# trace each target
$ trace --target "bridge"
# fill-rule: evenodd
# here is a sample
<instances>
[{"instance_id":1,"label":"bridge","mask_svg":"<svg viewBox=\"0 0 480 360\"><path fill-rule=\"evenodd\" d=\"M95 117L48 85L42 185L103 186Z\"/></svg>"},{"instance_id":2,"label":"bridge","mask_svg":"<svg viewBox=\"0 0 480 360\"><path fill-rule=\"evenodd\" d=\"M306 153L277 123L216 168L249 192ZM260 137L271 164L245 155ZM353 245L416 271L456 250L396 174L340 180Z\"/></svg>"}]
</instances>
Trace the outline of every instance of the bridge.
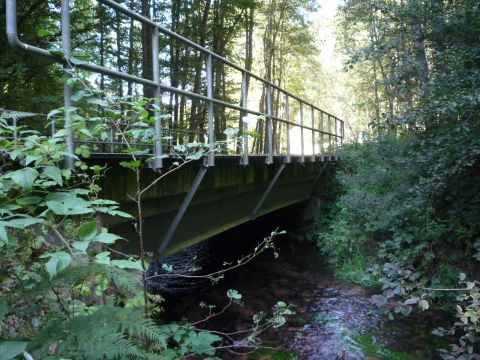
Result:
<instances>
[{"instance_id":1,"label":"bridge","mask_svg":"<svg viewBox=\"0 0 480 360\"><path fill-rule=\"evenodd\" d=\"M208 148L213 149L218 141L224 140L216 126L217 107L229 113L231 119L236 117L240 135L233 145L221 152L208 151L205 156L184 166L167 176L145 193L143 213L146 227L154 229L146 239L146 251L156 251L162 255L169 254L238 225L287 206L305 201L315 195L333 163L338 160L335 152L344 139L344 121L260 76L142 16L111 0L98 0L98 3L139 22L151 32L153 75L151 79L76 59L72 55L72 43L70 31L70 0L61 0L61 27L62 45L60 51L47 50L21 41L17 29L17 0L6 0L7 35L9 43L15 49L62 64L66 77L72 76L72 69L79 69L153 89L154 121L152 125L153 140L144 146L143 155L153 159L148 168L141 170L145 183L155 180L173 166L175 149L188 141L198 143L206 142ZM124 150L127 145L111 130L109 137L98 141L76 139L72 126L72 89L67 81L64 87L64 117L51 120L52 133L62 125L66 131L66 151L74 154L77 146L89 146L91 153L88 163L108 166L108 172L102 181L103 197L118 201L124 210L134 213L134 204L128 195L135 191L135 178L132 172L120 166L119 162L130 159ZM162 82L159 54L159 40L161 36L182 44L203 55L201 75L204 88L198 93L168 85ZM205 110L206 119L201 127L193 129L177 128L159 110L167 107L164 100L167 94L175 94L198 102ZM214 62L220 62L237 74L240 82L239 104L214 97ZM130 223L121 223L119 219L108 218L105 223L126 233L134 231ZM255 108L252 95L262 94L266 101ZM72 157L65 157L66 166L73 167ZM13 119L13 127L17 127L17 120ZM259 86L254 89L254 80ZM256 137L250 136L253 129Z\"/></svg>"}]
</instances>

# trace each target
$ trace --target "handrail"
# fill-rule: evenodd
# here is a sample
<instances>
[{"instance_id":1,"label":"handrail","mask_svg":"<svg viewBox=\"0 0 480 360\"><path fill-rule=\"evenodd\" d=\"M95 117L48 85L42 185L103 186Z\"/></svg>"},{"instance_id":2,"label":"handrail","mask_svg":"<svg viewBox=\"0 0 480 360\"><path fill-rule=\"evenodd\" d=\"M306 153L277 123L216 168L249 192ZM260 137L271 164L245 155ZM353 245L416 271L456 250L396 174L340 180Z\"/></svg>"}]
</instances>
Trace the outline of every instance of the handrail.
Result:
<instances>
[{"instance_id":1,"label":"handrail","mask_svg":"<svg viewBox=\"0 0 480 360\"><path fill-rule=\"evenodd\" d=\"M304 130L311 131L313 152L312 159L315 160L315 144L314 133L321 134L321 143L323 147L324 136L328 136L328 143L342 141L344 136L344 121L306 101L269 81L217 54L133 11L111 0L97 0L102 4L146 25L153 29L152 43L153 67L153 80L115 70L102 66L78 60L71 57L69 49L71 45L69 24L70 20L69 8L70 0L61 0L62 10L61 14L62 24L62 44L65 56L59 56L47 50L24 43L19 39L17 29L17 21L16 0L7 0L6 13L8 42L13 47L22 51L46 58L61 64L66 68L75 67L119 79L152 87L155 89L155 103L160 109L161 105L161 92L164 91L203 101L208 104L208 141L212 147L214 142L213 104L242 112L242 116L249 114L266 117L265 139L268 152L266 162L273 163L273 121L281 122L287 125L287 152L286 161L290 162L290 126L301 128L302 163L304 159ZM160 78L158 55L159 51L158 41L159 32L181 42L205 54L207 95L203 95L162 84ZM242 73L242 101L240 105L214 98L213 90L212 60L214 59ZM259 81L265 86L266 94L266 113L248 108L243 94L248 77ZM289 99L294 99L300 103L300 124L290 121L288 109L285 120L272 114L272 88L284 95L287 109ZM161 141L157 140L155 146L155 168L162 168L162 150ZM312 126L305 125L303 117L303 106L310 107L312 116L311 120ZM156 134L160 137L162 129L162 122L160 114L155 114L156 118L155 125ZM247 143L244 147L244 151L242 163L247 166L249 152ZM70 104L70 90L66 85L64 93L65 104ZM320 113L321 129L315 128L315 111ZM73 149L73 134L67 137L67 148ZM214 165L214 153L208 157L208 166ZM325 116L328 122L328 131L324 131L325 125ZM332 133L332 124L335 129Z\"/></svg>"}]
</instances>

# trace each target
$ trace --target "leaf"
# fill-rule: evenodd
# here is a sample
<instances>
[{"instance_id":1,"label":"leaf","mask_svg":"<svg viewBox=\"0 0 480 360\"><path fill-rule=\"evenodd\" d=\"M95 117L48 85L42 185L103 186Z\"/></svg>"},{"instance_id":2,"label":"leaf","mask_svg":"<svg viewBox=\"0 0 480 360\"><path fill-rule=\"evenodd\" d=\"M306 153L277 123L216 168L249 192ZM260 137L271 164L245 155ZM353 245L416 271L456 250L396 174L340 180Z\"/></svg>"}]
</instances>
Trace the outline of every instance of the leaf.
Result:
<instances>
[{"instance_id":1,"label":"leaf","mask_svg":"<svg viewBox=\"0 0 480 360\"><path fill-rule=\"evenodd\" d=\"M72 245L73 248L82 252L86 252L90 243L90 241L74 241Z\"/></svg>"},{"instance_id":2,"label":"leaf","mask_svg":"<svg viewBox=\"0 0 480 360\"><path fill-rule=\"evenodd\" d=\"M233 290L231 289L227 291L227 297L234 300L239 300L243 297L242 296L237 290Z\"/></svg>"},{"instance_id":3,"label":"leaf","mask_svg":"<svg viewBox=\"0 0 480 360\"><path fill-rule=\"evenodd\" d=\"M63 109L54 109L49 112L47 116L47 119L51 119L50 118L59 114L62 114L63 116ZM62 132L62 134L66 134L66 130L60 130L59 133Z\"/></svg>"},{"instance_id":4,"label":"leaf","mask_svg":"<svg viewBox=\"0 0 480 360\"><path fill-rule=\"evenodd\" d=\"M277 328L283 326L286 322L286 318L282 316L276 316L273 320L274 325L272 326L275 328Z\"/></svg>"},{"instance_id":5,"label":"leaf","mask_svg":"<svg viewBox=\"0 0 480 360\"><path fill-rule=\"evenodd\" d=\"M19 218L4 222L4 226L6 227L10 227L18 229L24 229L32 225L38 224L43 222L43 219L39 218L27 217L25 218Z\"/></svg>"},{"instance_id":6,"label":"leaf","mask_svg":"<svg viewBox=\"0 0 480 360\"><path fill-rule=\"evenodd\" d=\"M12 359L21 354L24 352L26 347L28 343L27 342L15 341L4 341L0 342L0 359L5 360L7 360Z\"/></svg>"},{"instance_id":7,"label":"leaf","mask_svg":"<svg viewBox=\"0 0 480 360\"><path fill-rule=\"evenodd\" d=\"M143 271L143 269L141 263L137 261L127 260L113 260L112 259L111 264L121 269L131 269L136 270Z\"/></svg>"},{"instance_id":8,"label":"leaf","mask_svg":"<svg viewBox=\"0 0 480 360\"><path fill-rule=\"evenodd\" d=\"M8 243L8 234L7 234L5 226L3 222L0 222L0 247L7 243Z\"/></svg>"},{"instance_id":9,"label":"leaf","mask_svg":"<svg viewBox=\"0 0 480 360\"><path fill-rule=\"evenodd\" d=\"M50 276L50 279L52 279L60 272L69 266L72 260L70 255L65 252L61 251L54 253L47 253L39 257L42 258L50 258L45 265L46 269Z\"/></svg>"},{"instance_id":10,"label":"leaf","mask_svg":"<svg viewBox=\"0 0 480 360\"><path fill-rule=\"evenodd\" d=\"M418 306L424 311L429 309L429 303L425 300L423 299L418 302Z\"/></svg>"},{"instance_id":11,"label":"leaf","mask_svg":"<svg viewBox=\"0 0 480 360\"><path fill-rule=\"evenodd\" d=\"M104 100L97 98L92 97L87 99L87 103L94 105L97 105L102 107L106 107L108 104L109 103L105 100Z\"/></svg>"},{"instance_id":12,"label":"leaf","mask_svg":"<svg viewBox=\"0 0 480 360\"><path fill-rule=\"evenodd\" d=\"M57 184L61 186L63 185L62 173L60 169L58 167L52 166L48 166L44 168L43 173L45 176L51 179Z\"/></svg>"},{"instance_id":13,"label":"leaf","mask_svg":"<svg viewBox=\"0 0 480 360\"><path fill-rule=\"evenodd\" d=\"M138 169L141 165L141 160L133 160L131 161L124 161L120 162L120 165L123 167L128 168L134 170L134 169Z\"/></svg>"},{"instance_id":14,"label":"leaf","mask_svg":"<svg viewBox=\"0 0 480 360\"><path fill-rule=\"evenodd\" d=\"M412 298L405 300L404 303L406 305L411 305L415 304L419 302L420 298L416 297L412 297Z\"/></svg>"},{"instance_id":15,"label":"leaf","mask_svg":"<svg viewBox=\"0 0 480 360\"><path fill-rule=\"evenodd\" d=\"M17 204L24 206L29 205L35 205L39 204L42 200L40 197L34 196L30 196L32 197L26 197L20 198L16 200Z\"/></svg>"},{"instance_id":16,"label":"leaf","mask_svg":"<svg viewBox=\"0 0 480 360\"><path fill-rule=\"evenodd\" d=\"M79 237L81 241L91 241L97 234L97 223L96 221L92 221L82 225L79 229Z\"/></svg>"},{"instance_id":17,"label":"leaf","mask_svg":"<svg viewBox=\"0 0 480 360\"><path fill-rule=\"evenodd\" d=\"M87 92L83 90L79 90L81 91L78 91L70 97L73 102L77 102L87 95Z\"/></svg>"},{"instance_id":18,"label":"leaf","mask_svg":"<svg viewBox=\"0 0 480 360\"><path fill-rule=\"evenodd\" d=\"M97 254L95 258L96 258L95 262L97 263L106 265L110 265L110 252L106 251L108 252L103 252L99 254Z\"/></svg>"},{"instance_id":19,"label":"leaf","mask_svg":"<svg viewBox=\"0 0 480 360\"><path fill-rule=\"evenodd\" d=\"M123 239L123 238L117 235L109 233L99 233L93 240L95 241L106 244L112 244L119 240Z\"/></svg>"},{"instance_id":20,"label":"leaf","mask_svg":"<svg viewBox=\"0 0 480 360\"><path fill-rule=\"evenodd\" d=\"M53 200L47 201L47 206L54 214L59 215L79 215L86 214L94 212L94 210L88 207L88 203L84 200L74 195L70 195L65 198L63 202L58 200Z\"/></svg>"},{"instance_id":21,"label":"leaf","mask_svg":"<svg viewBox=\"0 0 480 360\"><path fill-rule=\"evenodd\" d=\"M39 155L27 155L25 159L25 165L28 165L37 160L41 158L43 156Z\"/></svg>"},{"instance_id":22,"label":"leaf","mask_svg":"<svg viewBox=\"0 0 480 360\"><path fill-rule=\"evenodd\" d=\"M31 189L33 186L36 179L38 178L39 174L37 170L33 168L27 167L13 172L10 176L11 179L18 185L24 189Z\"/></svg>"},{"instance_id":23,"label":"leaf","mask_svg":"<svg viewBox=\"0 0 480 360\"><path fill-rule=\"evenodd\" d=\"M53 33L50 31L46 29L39 29L37 32L37 36L41 38L46 37L53 36Z\"/></svg>"}]
</instances>

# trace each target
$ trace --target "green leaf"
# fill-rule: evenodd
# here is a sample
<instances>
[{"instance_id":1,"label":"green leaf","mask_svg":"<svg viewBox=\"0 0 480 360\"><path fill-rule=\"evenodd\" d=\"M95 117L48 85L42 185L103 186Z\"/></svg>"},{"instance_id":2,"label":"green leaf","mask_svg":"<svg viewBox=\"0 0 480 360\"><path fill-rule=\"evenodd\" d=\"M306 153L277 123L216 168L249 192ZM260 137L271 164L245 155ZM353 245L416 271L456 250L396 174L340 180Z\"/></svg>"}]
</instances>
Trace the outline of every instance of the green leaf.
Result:
<instances>
[{"instance_id":1,"label":"green leaf","mask_svg":"<svg viewBox=\"0 0 480 360\"><path fill-rule=\"evenodd\" d=\"M113 260L112 259L111 264L121 269L131 269L136 270L143 271L143 269L141 263L137 261L127 260Z\"/></svg>"},{"instance_id":2,"label":"green leaf","mask_svg":"<svg viewBox=\"0 0 480 360\"><path fill-rule=\"evenodd\" d=\"M77 102L80 101L83 97L87 95L86 91L82 90L78 91L70 97L73 102Z\"/></svg>"},{"instance_id":3,"label":"green leaf","mask_svg":"<svg viewBox=\"0 0 480 360\"><path fill-rule=\"evenodd\" d=\"M102 107L106 107L108 104L109 103L105 100L100 99L98 98L94 98L92 97L87 99L87 103L100 106Z\"/></svg>"},{"instance_id":4,"label":"green leaf","mask_svg":"<svg viewBox=\"0 0 480 360\"><path fill-rule=\"evenodd\" d=\"M25 161L25 165L28 165L33 162L41 158L43 156L39 155L27 155Z\"/></svg>"},{"instance_id":5,"label":"green leaf","mask_svg":"<svg viewBox=\"0 0 480 360\"><path fill-rule=\"evenodd\" d=\"M30 196L32 197L26 197L20 198L16 200L17 204L24 206L29 205L35 205L39 204L42 200L40 197L34 196Z\"/></svg>"},{"instance_id":6,"label":"green leaf","mask_svg":"<svg viewBox=\"0 0 480 360\"><path fill-rule=\"evenodd\" d=\"M28 167L13 172L10 176L11 179L18 185L24 189L31 189L33 186L36 179L38 178L39 174L37 170L33 168Z\"/></svg>"},{"instance_id":7,"label":"green leaf","mask_svg":"<svg viewBox=\"0 0 480 360\"><path fill-rule=\"evenodd\" d=\"M82 252L86 252L90 243L90 241L75 241L74 243L73 241L72 247Z\"/></svg>"},{"instance_id":8,"label":"green leaf","mask_svg":"<svg viewBox=\"0 0 480 360\"><path fill-rule=\"evenodd\" d=\"M110 252L106 251L108 252L103 252L99 254L96 255L95 260L96 263L107 265L110 265Z\"/></svg>"},{"instance_id":9,"label":"green leaf","mask_svg":"<svg viewBox=\"0 0 480 360\"><path fill-rule=\"evenodd\" d=\"M227 291L227 297L234 300L239 300L243 297L242 296L237 290L233 290L231 289Z\"/></svg>"},{"instance_id":10,"label":"green leaf","mask_svg":"<svg viewBox=\"0 0 480 360\"><path fill-rule=\"evenodd\" d=\"M50 279L54 278L57 274L69 266L71 262L71 257L68 253L60 251L55 253L46 253L39 258L50 258L45 265L46 269L50 276Z\"/></svg>"},{"instance_id":11,"label":"green leaf","mask_svg":"<svg viewBox=\"0 0 480 360\"><path fill-rule=\"evenodd\" d=\"M7 232L5 227L4 222L0 222L0 247L1 247L9 241Z\"/></svg>"},{"instance_id":12,"label":"green leaf","mask_svg":"<svg viewBox=\"0 0 480 360\"><path fill-rule=\"evenodd\" d=\"M126 161L120 162L120 165L123 167L128 168L133 170L134 169L138 169L141 165L141 160L133 160L131 161Z\"/></svg>"},{"instance_id":13,"label":"green leaf","mask_svg":"<svg viewBox=\"0 0 480 360\"><path fill-rule=\"evenodd\" d=\"M54 116L61 114L63 115L63 109L53 109L55 110L51 110L47 115L47 119L49 119ZM58 133L62 132L62 136L66 135L66 131L67 130L63 129L58 132Z\"/></svg>"},{"instance_id":14,"label":"green leaf","mask_svg":"<svg viewBox=\"0 0 480 360\"><path fill-rule=\"evenodd\" d=\"M48 166L44 168L43 173L45 176L51 179L57 184L61 186L63 185L62 172L58 167L52 166Z\"/></svg>"},{"instance_id":15,"label":"green leaf","mask_svg":"<svg viewBox=\"0 0 480 360\"><path fill-rule=\"evenodd\" d=\"M39 218L27 217L25 218L19 218L4 222L4 226L19 229L24 229L32 225L38 224L43 222L43 219Z\"/></svg>"},{"instance_id":16,"label":"green leaf","mask_svg":"<svg viewBox=\"0 0 480 360\"><path fill-rule=\"evenodd\" d=\"M96 221L92 221L82 225L79 229L79 237L81 241L91 241L97 234L97 223Z\"/></svg>"},{"instance_id":17,"label":"green leaf","mask_svg":"<svg viewBox=\"0 0 480 360\"><path fill-rule=\"evenodd\" d=\"M119 236L114 234L108 233L100 233L93 239L94 241L106 244L112 244L119 240L123 238Z\"/></svg>"},{"instance_id":18,"label":"green leaf","mask_svg":"<svg viewBox=\"0 0 480 360\"><path fill-rule=\"evenodd\" d=\"M7 360L12 359L21 354L24 352L26 347L28 343L27 342L15 341L4 341L0 342L0 359L3 360Z\"/></svg>"},{"instance_id":19,"label":"green leaf","mask_svg":"<svg viewBox=\"0 0 480 360\"><path fill-rule=\"evenodd\" d=\"M88 207L88 203L83 199L73 195L74 196L69 196L65 198L63 202L62 201L54 200L47 201L47 206L54 214L59 215L79 215L86 214L94 212L94 210Z\"/></svg>"},{"instance_id":20,"label":"green leaf","mask_svg":"<svg viewBox=\"0 0 480 360\"><path fill-rule=\"evenodd\" d=\"M39 29L37 32L37 36L41 38L46 37L53 36L53 33L50 31L46 29Z\"/></svg>"}]
</instances>

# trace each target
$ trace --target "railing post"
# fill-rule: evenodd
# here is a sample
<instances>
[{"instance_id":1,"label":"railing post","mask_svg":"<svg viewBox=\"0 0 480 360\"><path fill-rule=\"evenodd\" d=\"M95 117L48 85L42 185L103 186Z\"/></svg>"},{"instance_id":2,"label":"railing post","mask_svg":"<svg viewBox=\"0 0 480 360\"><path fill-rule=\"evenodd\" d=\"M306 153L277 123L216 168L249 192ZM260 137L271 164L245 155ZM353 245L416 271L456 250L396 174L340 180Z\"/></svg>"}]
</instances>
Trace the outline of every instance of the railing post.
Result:
<instances>
[{"instance_id":1,"label":"railing post","mask_svg":"<svg viewBox=\"0 0 480 360\"><path fill-rule=\"evenodd\" d=\"M286 93L285 96L285 113L287 124L287 151L286 160L285 158L286 163L290 163L291 161L291 152L290 125L290 114L289 101L289 97Z\"/></svg>"},{"instance_id":2,"label":"railing post","mask_svg":"<svg viewBox=\"0 0 480 360\"><path fill-rule=\"evenodd\" d=\"M338 148L338 120L339 119L335 118L335 150L339 149Z\"/></svg>"},{"instance_id":3,"label":"railing post","mask_svg":"<svg viewBox=\"0 0 480 360\"><path fill-rule=\"evenodd\" d=\"M341 145L343 145L343 141L345 136L344 125L344 121L341 121Z\"/></svg>"},{"instance_id":4,"label":"railing post","mask_svg":"<svg viewBox=\"0 0 480 360\"><path fill-rule=\"evenodd\" d=\"M266 163L268 164L272 164L273 162L273 130L272 107L272 89L270 83L268 83L267 86L267 98L266 96L267 101L266 106L267 104L267 115L268 117L266 125L267 127L267 141L268 151Z\"/></svg>"},{"instance_id":5,"label":"railing post","mask_svg":"<svg viewBox=\"0 0 480 360\"><path fill-rule=\"evenodd\" d=\"M159 35L158 28L154 26L152 37L152 52L153 80L156 84L154 92L154 102L156 109L154 109L155 117L155 134L156 138L154 148L154 160L152 166L154 170L160 170L163 166L162 131L161 99L160 69L159 58Z\"/></svg>"},{"instance_id":6,"label":"railing post","mask_svg":"<svg viewBox=\"0 0 480 360\"><path fill-rule=\"evenodd\" d=\"M63 54L68 61L71 57L71 47L70 24L70 13L69 0L61 0L61 22L62 44ZM73 130L71 120L71 112L72 102L71 98L72 94L72 90L67 81L64 85L64 97L65 119L65 128L67 133L66 138L66 152L73 155L75 150L74 147L74 143ZM71 64L67 62L64 65L64 73L65 77L70 78L71 76ZM67 156L65 159L65 164L67 168L73 168L74 166L73 157Z\"/></svg>"},{"instance_id":7,"label":"railing post","mask_svg":"<svg viewBox=\"0 0 480 360\"><path fill-rule=\"evenodd\" d=\"M303 124L304 126L303 117L303 103L304 102L300 101L300 120L301 138L301 157L300 162L303 163L304 163L304 131Z\"/></svg>"},{"instance_id":8,"label":"railing post","mask_svg":"<svg viewBox=\"0 0 480 360\"><path fill-rule=\"evenodd\" d=\"M112 127L110 130L110 151L113 155L115 149L114 148L114 131Z\"/></svg>"},{"instance_id":9,"label":"railing post","mask_svg":"<svg viewBox=\"0 0 480 360\"><path fill-rule=\"evenodd\" d=\"M321 111L320 125L321 133L321 145L320 143L321 151L322 158L323 160L323 155L325 151L324 146L324 140L325 142L324 136L325 132L324 131L324 113L325 112Z\"/></svg>"},{"instance_id":10,"label":"railing post","mask_svg":"<svg viewBox=\"0 0 480 360\"><path fill-rule=\"evenodd\" d=\"M331 115L328 115L328 138L329 154L329 158L331 161L332 157L331 154L332 140L331 117Z\"/></svg>"},{"instance_id":11,"label":"railing post","mask_svg":"<svg viewBox=\"0 0 480 360\"><path fill-rule=\"evenodd\" d=\"M249 114L245 111L241 111L241 116L242 120L241 123L243 127L243 154L241 162L242 165L247 166L249 163L249 159L248 152L249 154L248 137L248 122L242 119ZM246 109L248 100L247 98L248 94L248 90L247 86L248 82L248 75L244 70L242 73L241 97L241 107Z\"/></svg>"},{"instance_id":12,"label":"railing post","mask_svg":"<svg viewBox=\"0 0 480 360\"><path fill-rule=\"evenodd\" d=\"M210 152L207 161L207 166L214 166L214 127L213 90L213 78L212 59L212 55L208 54L206 63L207 91L207 96L209 100L207 105L208 113L208 136L209 148Z\"/></svg>"},{"instance_id":13,"label":"railing post","mask_svg":"<svg viewBox=\"0 0 480 360\"><path fill-rule=\"evenodd\" d=\"M314 162L315 162L316 157L315 156L315 115L315 111L314 107L311 107L311 125L312 129L311 134L312 148L312 152L311 161Z\"/></svg>"}]
</instances>

